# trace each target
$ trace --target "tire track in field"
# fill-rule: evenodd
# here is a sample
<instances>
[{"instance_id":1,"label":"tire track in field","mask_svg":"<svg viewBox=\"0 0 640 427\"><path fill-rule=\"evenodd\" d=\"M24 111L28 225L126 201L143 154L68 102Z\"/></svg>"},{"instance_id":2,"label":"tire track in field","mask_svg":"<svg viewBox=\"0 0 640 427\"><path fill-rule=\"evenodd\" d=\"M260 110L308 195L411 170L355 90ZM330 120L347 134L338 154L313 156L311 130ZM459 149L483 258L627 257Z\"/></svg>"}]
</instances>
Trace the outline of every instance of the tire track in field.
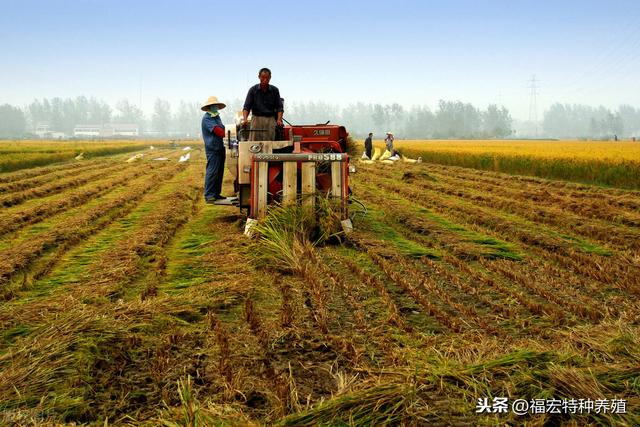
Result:
<instances>
[{"instance_id":1,"label":"tire track in field","mask_svg":"<svg viewBox=\"0 0 640 427\"><path fill-rule=\"evenodd\" d=\"M617 254L606 256L589 255L581 254L572 248L573 242L549 233L539 226L522 221L515 221L487 208L473 206L451 196L443 195L431 190L420 190L412 188L395 187L386 182L384 178L377 178L376 185L387 191L394 191L407 200L448 216L468 226L475 226L478 232L494 236L499 239L506 237L511 241L515 240L534 252L544 251L544 256L556 259L565 265L603 283L618 286L634 294L640 294L640 266L635 265L623 255ZM577 266L570 258L575 257L578 253L581 266ZM601 265L607 265L608 271L603 271ZM615 281L619 277L623 277L624 281Z\"/></svg>"},{"instance_id":2,"label":"tire track in field","mask_svg":"<svg viewBox=\"0 0 640 427\"><path fill-rule=\"evenodd\" d=\"M532 222L550 226L558 233L563 233L565 229L569 229L579 236L623 250L629 248L636 250L640 249L640 230L634 230L633 228L597 219L589 219L552 207L544 207L530 202L506 198L501 196L481 194L477 189L468 190L456 184L455 180L448 179L448 185L420 182L420 187L466 200L475 204L515 215Z\"/></svg>"},{"instance_id":3,"label":"tire track in field","mask_svg":"<svg viewBox=\"0 0 640 427\"><path fill-rule=\"evenodd\" d=\"M326 252L330 250L330 246L323 250L315 249L313 254L309 257L310 263L307 270L303 274L303 289L305 297L305 304L309 310L310 316L325 340L328 340L342 358L342 365L356 366L364 364L363 355L367 353L367 343L373 339L369 332L365 322L365 314L345 280L354 276L345 270L340 274L327 264Z\"/></svg>"},{"instance_id":4,"label":"tire track in field","mask_svg":"<svg viewBox=\"0 0 640 427\"><path fill-rule=\"evenodd\" d=\"M461 270L455 266L454 262L468 265L469 263L451 254L446 254L441 261L436 261L424 257L419 261L429 270L429 274L435 274L439 277L441 282L446 283L456 288L456 291L469 296L485 307L491 313L495 314L497 319L500 315L504 319L512 321L521 319L533 313L524 307L519 312L510 304L511 294L502 292L490 283L483 281L473 280L470 275L463 275Z\"/></svg>"},{"instance_id":5,"label":"tire track in field","mask_svg":"<svg viewBox=\"0 0 640 427\"><path fill-rule=\"evenodd\" d=\"M83 163L74 162L55 166L46 166L2 174L0 176L0 184L11 183L40 176L44 177L45 175L82 167Z\"/></svg>"},{"instance_id":6,"label":"tire track in field","mask_svg":"<svg viewBox=\"0 0 640 427\"><path fill-rule=\"evenodd\" d=\"M453 175L465 179L478 182L483 182L493 185L519 189L525 192L533 190L543 192L543 196L567 197L578 203L589 201L607 206L613 206L633 212L640 213L640 191L632 190L600 187L595 185L581 184L567 181L551 180L527 176L505 174L452 166L445 166L434 164L424 165L430 171L436 170L441 175Z\"/></svg>"},{"instance_id":7,"label":"tire track in field","mask_svg":"<svg viewBox=\"0 0 640 427\"><path fill-rule=\"evenodd\" d=\"M367 253L373 261L385 274L390 280L400 287L417 302L421 305L428 315L436 319L443 326L455 333L461 332L465 329L471 329L474 327L469 318L465 318L459 309L458 304L443 300L441 294L432 293L428 296L419 289L417 285L407 278L406 272L400 272L393 268L392 264L383 257L372 250L367 249ZM389 258L394 257L391 255L387 255Z\"/></svg>"},{"instance_id":8,"label":"tire track in field","mask_svg":"<svg viewBox=\"0 0 640 427\"><path fill-rule=\"evenodd\" d=\"M77 176L79 173L83 173L116 164L122 163L121 154L110 158L102 158L89 160L74 164L72 168L65 168L58 171L55 170L48 173L8 182L4 184L0 184L0 194L7 194L19 191L23 191L73 176ZM156 156L169 155L171 151L160 150L155 154Z\"/></svg>"},{"instance_id":9,"label":"tire track in field","mask_svg":"<svg viewBox=\"0 0 640 427\"><path fill-rule=\"evenodd\" d=\"M376 250L371 248L363 248L372 260L385 274L391 280L403 289L425 308L430 316L434 317L444 326L456 333L467 331L478 331L483 334L492 335L506 335L507 331L497 325L497 318L493 312L486 313L486 310L478 311L474 303L466 293L456 292L461 289L444 286L442 276L437 276L428 271L423 271L417 263L408 258L391 253L380 253ZM427 265L438 263L422 256L421 260ZM485 299L486 305L490 307L496 305ZM498 312L507 312L505 309ZM513 315L512 310L508 314Z\"/></svg>"},{"instance_id":10,"label":"tire track in field","mask_svg":"<svg viewBox=\"0 0 640 427\"><path fill-rule=\"evenodd\" d=\"M384 282L369 271L363 268L356 262L349 258L339 255L334 258L338 263L342 265L363 283L367 288L375 290L382 302L383 306L378 314L386 311L385 322L389 325L405 332L409 333L413 331L413 327L405 320L402 314L402 309L398 307L396 301L389 292Z\"/></svg>"},{"instance_id":11,"label":"tire track in field","mask_svg":"<svg viewBox=\"0 0 640 427\"><path fill-rule=\"evenodd\" d=\"M97 171L91 170L73 177L56 181L40 187L17 192L0 197L0 205L7 207L11 207L22 203L26 200L54 195L70 188L78 187L100 178L107 176L112 173L117 173L130 167L129 164L116 163L110 165L105 168L101 168Z\"/></svg>"},{"instance_id":12,"label":"tire track in field","mask_svg":"<svg viewBox=\"0 0 640 427\"><path fill-rule=\"evenodd\" d=\"M349 237L350 243L360 252L366 255L367 262L370 266L367 270L351 259L340 257L340 261L369 287L376 290L383 302L388 313L388 322L409 334L416 330L421 332L428 331L443 332L447 331L460 332L463 326L446 311L440 301L435 303L422 296L413 285L409 283L400 275L388 269L387 264L380 262L381 257L387 257L396 251L385 242L360 235L353 235Z\"/></svg>"},{"instance_id":13,"label":"tire track in field","mask_svg":"<svg viewBox=\"0 0 640 427\"><path fill-rule=\"evenodd\" d=\"M476 308L473 300L463 293L458 293L458 288L446 286L443 283L442 277L420 269L418 263L406 258L398 256L395 256L388 261L379 258L379 263L389 262L389 269L395 268L420 290L424 290L431 296L438 298L450 307L456 310L461 316L460 318L482 330L486 333L492 335L505 335L504 330L496 328L496 317L491 313L489 314Z\"/></svg>"},{"instance_id":14,"label":"tire track in field","mask_svg":"<svg viewBox=\"0 0 640 427\"><path fill-rule=\"evenodd\" d=\"M431 182L427 180L403 181L404 186L446 195L500 212L504 212L521 218L533 224L543 224L558 235L564 234L566 229L570 229L578 236L621 250L631 249L640 251L640 231L632 228L601 220L588 219L556 208L546 208L529 202L492 195L487 195L477 189L469 189L459 182L457 186L454 179L445 178L445 182ZM379 173L387 179L399 179L391 170L390 173L383 172Z\"/></svg>"},{"instance_id":15,"label":"tire track in field","mask_svg":"<svg viewBox=\"0 0 640 427\"><path fill-rule=\"evenodd\" d=\"M96 231L101 229L113 221L125 215L133 209L144 195L156 188L166 179L174 175L184 168L180 165L171 165L171 167L164 168L149 176L132 188L117 197L113 200L109 200L75 216L64 220L54 229L46 232L29 241L23 242L0 252L0 287L5 287L10 279L21 272L26 272L34 261L46 252L55 251L57 255L45 266L40 266L41 273L35 274L36 278L41 277L51 269L51 264L55 264L60 255L79 243Z\"/></svg>"},{"instance_id":16,"label":"tire track in field","mask_svg":"<svg viewBox=\"0 0 640 427\"><path fill-rule=\"evenodd\" d=\"M603 315L599 310L594 307L595 302L589 298L564 288L562 284L547 280L541 284L537 283L539 280L531 271L521 266L517 263L491 260L480 260L480 264L488 270L507 278L529 292L541 298L562 308L578 317L595 322L602 319Z\"/></svg>"},{"instance_id":17,"label":"tire track in field","mask_svg":"<svg viewBox=\"0 0 640 427\"><path fill-rule=\"evenodd\" d=\"M640 212L619 206L618 198L627 197L631 200L635 198L632 194L625 196L615 196L611 198L595 196L586 190L581 192L566 193L553 190L544 185L534 186L530 185L518 186L516 180L512 183L506 180L494 180L462 174L453 174L439 171L435 172L429 168L429 174L440 180L451 182L464 187L468 186L476 190L484 191L492 195L498 195L509 198L534 202L538 205L555 208L590 219L597 219L615 223L620 225L636 227L640 226Z\"/></svg>"},{"instance_id":18,"label":"tire track in field","mask_svg":"<svg viewBox=\"0 0 640 427\"><path fill-rule=\"evenodd\" d=\"M410 223L403 219L407 212L394 209L390 203L383 203L377 207L385 211L389 217L395 216L405 226L397 229L405 238L422 245L426 244L451 257L464 258L460 262L468 263L470 259L482 259L484 255L490 259L495 257L501 258L494 253L481 253L487 250L469 252L469 247L456 248L456 243L462 241L456 236L451 237L447 233L435 232L436 240L425 240L424 232L433 237L433 231L429 225L417 220ZM476 290L477 282L474 286L466 284L451 274L447 274L445 269L439 267L433 268L441 263L431 260L422 256L422 262L432 270L436 270L443 280L454 283L456 288L461 290L468 295L472 294L488 307L492 307L492 311L502 314L507 320L522 321L522 315L516 316L513 309L509 305L508 300L514 300L514 293L506 287L500 292L490 283L487 296L483 295ZM535 315L539 315L543 312L537 304L527 304L523 306L527 308L529 312ZM496 332L491 324L491 319L486 318L482 320L483 328L491 332ZM518 290L515 294L518 301L526 298L522 292ZM366 191L364 201L368 202L372 194ZM397 262L408 267L402 259L396 258ZM429 283L430 289L437 289L433 283ZM361 193L362 183L356 192ZM373 198L379 201L384 199L374 197ZM509 286L518 286L511 282ZM462 304L469 302L462 300ZM500 299L495 301L497 295ZM481 280L482 284L487 283ZM486 285L479 288L486 288Z\"/></svg>"},{"instance_id":19,"label":"tire track in field","mask_svg":"<svg viewBox=\"0 0 640 427\"><path fill-rule=\"evenodd\" d=\"M365 191L365 201L370 201L372 197L378 203L382 203L377 207L389 214L384 218L391 218L402 223L399 232L406 238L420 244L429 244L444 254L448 258L455 258L467 264L470 259L480 258L484 256L494 257L494 253L487 254L482 248L469 252L469 244L458 247L462 242L461 237L441 229L440 224L435 224L425 223L420 220L406 222L405 217L411 214L401 209L395 209L390 202L384 203L385 199L376 196L369 191ZM486 306L491 308L493 312L500 313L508 319L516 320L524 314L516 315L507 300L513 300L513 292L501 292L491 283L485 295L477 290L487 288L484 281L476 282L472 285L466 283L440 266L443 261L432 261L425 257L421 257L422 263L439 274L441 280L451 283L465 295L473 295L477 298ZM538 315L541 311L537 305L529 305L527 312ZM485 319L484 324L489 325L489 320ZM361 183L357 191L363 187ZM429 239L435 235L434 240ZM429 237L425 238L425 232Z\"/></svg>"},{"instance_id":20,"label":"tire track in field","mask_svg":"<svg viewBox=\"0 0 640 427\"><path fill-rule=\"evenodd\" d=\"M402 348L398 348L393 334L409 333L419 343L419 338L413 334L413 329L402 320L400 311L380 280L377 281L350 258L338 253L335 248L326 248L321 251L326 260L325 269L333 284L334 292L339 292L341 297L347 304L352 313L355 328L352 333L353 337L375 365L382 360L385 365L403 365L404 355Z\"/></svg>"},{"instance_id":21,"label":"tire track in field","mask_svg":"<svg viewBox=\"0 0 640 427\"><path fill-rule=\"evenodd\" d=\"M110 162L103 160L95 160L97 161L86 162L79 165L76 168L59 171L55 171L47 174L21 180L8 182L0 185L0 194L7 194L19 191L23 191L35 187L54 181L66 178L77 174L100 168Z\"/></svg>"},{"instance_id":22,"label":"tire track in field","mask_svg":"<svg viewBox=\"0 0 640 427\"><path fill-rule=\"evenodd\" d=\"M213 242L207 240L208 251L198 260L189 261L189 265L203 264L216 267L197 283L198 289L214 291L222 289L231 297L228 304L211 308L207 315L215 320L216 372L224 384L223 394L230 400L229 392L239 390L243 396L238 403L246 403L248 411L255 411L252 401L270 401L273 408L283 414L303 403L297 399L308 397L313 401L325 398L335 391L335 382L327 373L337 366L349 367L360 350L337 330L341 325L334 322L332 307L328 307L325 318L327 333L320 331L318 316L309 315L309 307L305 305L305 292L310 286L302 277L257 269L246 258L248 240L237 223L239 217L233 208L209 205L203 209L221 212L207 226L206 235L221 236ZM185 292L181 287L170 292ZM161 289L172 289L163 285Z\"/></svg>"},{"instance_id":23,"label":"tire track in field","mask_svg":"<svg viewBox=\"0 0 640 427\"><path fill-rule=\"evenodd\" d=\"M440 266L442 261L434 261L422 256L422 262L431 270L437 272L442 280L454 284L457 289L468 295L472 294L481 300L485 306L491 307L493 312L500 313L509 321L521 322L525 321L524 312L516 315L506 300L516 299L528 312L537 316L544 316L546 312L553 313L556 318L560 318L559 307L549 308L549 300L542 298L544 306L532 301L522 304L527 298L528 290L521 288L517 283L510 281L507 286L496 288L493 282L489 282L486 296L478 292L476 288L482 289L487 288L487 281L478 281L473 285L466 284ZM428 244L443 253L448 258L464 258L463 262L468 264L470 259L468 249L461 252L452 242L461 241L458 239L436 233L436 239L424 241L422 225L427 227L427 233L431 236L431 227L427 224L408 224L403 220L401 220L406 229L400 232L404 237L420 244ZM364 191L364 201L368 202L373 198L379 203L378 208L389 214L384 217L403 217L403 210L394 208L390 202L384 203L384 199L375 195L369 191ZM497 333L491 318L480 315L482 328L491 333ZM415 266L411 267L410 262L398 257L394 257L395 262L405 267L408 272L415 270ZM446 301L451 305L456 305L464 311L464 304L470 303L463 298L458 301ZM438 282L429 282L426 287L438 293ZM362 182L355 191L362 195ZM484 258L476 253L471 259L480 259ZM439 296L447 298L446 294L441 292ZM518 290L512 291L512 286ZM478 318L479 314L471 316ZM430 274L424 274L426 278ZM415 273L414 278L419 276Z\"/></svg>"},{"instance_id":24,"label":"tire track in field","mask_svg":"<svg viewBox=\"0 0 640 427\"><path fill-rule=\"evenodd\" d=\"M120 174L115 177L108 177L88 185L62 193L65 197L61 197L53 201L45 200L38 204L24 208L6 209L0 216L0 236L19 230L24 227L30 225L43 221L55 215L68 209L78 207L119 188L134 179L150 171L140 168L130 168L132 169ZM158 169L160 165L152 165L151 171Z\"/></svg>"},{"instance_id":25,"label":"tire track in field","mask_svg":"<svg viewBox=\"0 0 640 427\"><path fill-rule=\"evenodd\" d=\"M405 204L400 203L398 207L392 202L399 200L388 196L381 196L370 190L371 185L359 183L356 190L369 205L373 204L378 211L385 212L385 219L391 216L393 222L399 226L393 228L405 237L425 246L448 251L455 253L459 256L468 259L474 259L480 257L496 258L505 257L518 257L517 253L507 250L507 244L489 236L470 231L457 224L449 224L444 218L440 218L425 209L416 211ZM392 226L389 222L385 221L388 225Z\"/></svg>"},{"instance_id":26,"label":"tire track in field","mask_svg":"<svg viewBox=\"0 0 640 427\"><path fill-rule=\"evenodd\" d=\"M201 201L197 196L200 191L194 172L196 165L189 165L183 172L164 184L138 206L138 210L144 210L146 205L152 206L151 211L142 217L125 235L119 236L119 241L88 269L86 279L78 285L89 285L91 296L106 296L113 300L123 298L128 291L146 278L148 287L143 291L149 294L157 293L158 282L163 275L167 264L166 247L181 227L188 222L195 212L196 203ZM140 297L139 292L135 297Z\"/></svg>"},{"instance_id":27,"label":"tire track in field","mask_svg":"<svg viewBox=\"0 0 640 427\"><path fill-rule=\"evenodd\" d=\"M489 275L485 272L470 266L469 263L458 258L447 255L444 259L447 263L461 272L473 283L478 284L483 287L493 288L496 292L505 296L515 301L520 305L539 319L550 318L553 325L564 322L565 316L561 309L554 304L550 304L545 300L541 300L524 291L514 284ZM522 326L532 329L526 319ZM534 327L533 332L536 333L541 330Z\"/></svg>"}]
</instances>

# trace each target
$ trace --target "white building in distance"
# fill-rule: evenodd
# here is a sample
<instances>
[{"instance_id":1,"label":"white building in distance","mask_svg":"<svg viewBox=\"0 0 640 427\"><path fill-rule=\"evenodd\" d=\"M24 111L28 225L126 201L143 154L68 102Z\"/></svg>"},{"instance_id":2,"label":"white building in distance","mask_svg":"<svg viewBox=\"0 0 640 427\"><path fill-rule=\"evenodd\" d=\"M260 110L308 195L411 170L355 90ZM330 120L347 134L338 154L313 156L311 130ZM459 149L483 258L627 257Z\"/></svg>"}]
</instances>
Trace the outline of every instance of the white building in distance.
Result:
<instances>
[{"instance_id":1,"label":"white building in distance","mask_svg":"<svg viewBox=\"0 0 640 427\"><path fill-rule=\"evenodd\" d=\"M140 135L140 129L138 124L116 124L94 125L89 124L87 125L75 125L73 132L74 137L81 138L114 137L136 137Z\"/></svg>"},{"instance_id":2,"label":"white building in distance","mask_svg":"<svg viewBox=\"0 0 640 427\"><path fill-rule=\"evenodd\" d=\"M40 122L36 124L34 133L41 139L65 139L67 135L62 132L52 130L48 122Z\"/></svg>"}]
</instances>

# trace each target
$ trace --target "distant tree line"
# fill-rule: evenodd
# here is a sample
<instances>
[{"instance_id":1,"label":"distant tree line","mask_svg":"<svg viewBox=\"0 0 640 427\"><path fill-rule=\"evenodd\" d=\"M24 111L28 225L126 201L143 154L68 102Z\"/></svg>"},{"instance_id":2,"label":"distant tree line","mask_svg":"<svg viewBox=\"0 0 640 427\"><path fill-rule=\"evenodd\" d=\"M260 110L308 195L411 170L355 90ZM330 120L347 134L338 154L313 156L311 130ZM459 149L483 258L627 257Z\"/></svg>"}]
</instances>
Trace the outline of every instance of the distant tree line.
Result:
<instances>
[{"instance_id":1,"label":"distant tree line","mask_svg":"<svg viewBox=\"0 0 640 427\"><path fill-rule=\"evenodd\" d=\"M512 134L511 125L512 119L507 109L496 105L489 105L486 110L481 110L468 103L440 100L437 110L431 111L427 106L414 106L408 109L397 103L387 104L372 104L356 103L343 108L331 104L317 103L294 104L289 107L285 106L285 117L293 123L307 124L312 123L323 123L329 119L334 123L344 124L352 135L363 136L371 132L381 137L386 131L391 131L400 138L409 139L438 138L503 138Z\"/></svg>"},{"instance_id":2,"label":"distant tree line","mask_svg":"<svg viewBox=\"0 0 640 427\"><path fill-rule=\"evenodd\" d=\"M398 138L409 139L440 138L470 139L475 138L504 138L514 135L513 121L509 112L505 107L492 104L482 110L469 103L441 100L434 111L425 106L414 106L407 108L397 103L386 104L356 103L343 107L325 102L285 103L285 117L291 124L314 124L327 122L344 124L352 135L360 137L372 132L378 137L382 137L386 131L392 131ZM197 137L200 133L201 116L200 103L182 101L173 106L166 100L156 99L151 116L146 116L140 108L126 99L117 102L114 109L104 101L91 97L79 96L75 98L37 99L22 109L8 104L0 105L0 138L30 136L39 124L48 124L51 131L62 132L72 137L75 125L102 125L110 123L121 123L135 124L148 135ZM543 136L562 138L610 138L614 135L638 135L640 131L640 110L628 105L621 105L615 112L606 108L581 105L554 104L546 111L542 122ZM220 111L224 123L233 123L236 112L241 110L244 100L236 99L227 101L227 108Z\"/></svg>"},{"instance_id":3,"label":"distant tree line","mask_svg":"<svg viewBox=\"0 0 640 427\"><path fill-rule=\"evenodd\" d=\"M0 105L0 138L20 136L26 131L26 121L24 112L18 108L5 103L4 105Z\"/></svg>"},{"instance_id":4,"label":"distant tree line","mask_svg":"<svg viewBox=\"0 0 640 427\"><path fill-rule=\"evenodd\" d=\"M619 137L626 136L636 136L640 134L640 110L628 105L620 105L617 110L613 111L601 106L596 108L584 105L572 104L574 105L555 103L545 112L542 125L545 134L560 138L581 138L610 139L615 135Z\"/></svg>"},{"instance_id":5,"label":"distant tree line","mask_svg":"<svg viewBox=\"0 0 640 427\"><path fill-rule=\"evenodd\" d=\"M285 117L291 124L314 124L328 122L344 124L352 135L361 136L373 131L378 137L390 130L400 138L503 138L512 134L510 113L503 107L490 105L483 112L469 103L440 101L438 110L433 112L427 107L415 106L408 109L397 103L383 105L358 103L342 108L338 106L322 102L295 103L285 106ZM16 137L34 131L38 124L47 123L50 130L72 135L75 126L85 124L100 125L110 123L136 123L140 129L160 135L173 135L195 136L199 135L202 114L199 103L181 101L174 110L167 100L156 99L151 117L146 117L140 108L125 99L118 102L114 110L102 100L80 96L76 98L59 98L35 100L24 109L6 105L0 109L0 123L6 123L0 130L0 137ZM233 123L235 112L242 110L242 99L228 101L228 107L220 112L225 123Z\"/></svg>"},{"instance_id":6,"label":"distant tree line","mask_svg":"<svg viewBox=\"0 0 640 427\"><path fill-rule=\"evenodd\" d=\"M59 132L72 136L76 125L104 125L112 123L138 125L140 131L150 131L160 135L174 134L182 136L197 136L200 132L200 122L202 115L199 103L181 101L173 111L169 102L159 99L155 101L153 111L150 117L146 116L138 106L124 99L117 102L114 109L104 101L83 96L68 98L36 99L24 108L19 108L8 104L0 105L0 138L20 137L32 135L37 127L42 124L48 125L50 131Z\"/></svg>"}]
</instances>

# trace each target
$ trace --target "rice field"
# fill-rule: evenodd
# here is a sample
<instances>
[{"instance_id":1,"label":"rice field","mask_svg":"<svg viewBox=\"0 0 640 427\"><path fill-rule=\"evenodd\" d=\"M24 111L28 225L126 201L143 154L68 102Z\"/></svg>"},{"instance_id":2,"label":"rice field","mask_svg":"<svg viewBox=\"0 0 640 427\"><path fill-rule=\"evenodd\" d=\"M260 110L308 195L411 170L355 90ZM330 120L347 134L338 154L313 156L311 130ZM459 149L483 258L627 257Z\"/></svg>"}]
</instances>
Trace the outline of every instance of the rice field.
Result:
<instances>
[{"instance_id":1,"label":"rice field","mask_svg":"<svg viewBox=\"0 0 640 427\"><path fill-rule=\"evenodd\" d=\"M328 237L320 244L303 231L309 220L295 208L277 208L262 226L262 239L243 236L244 217L234 207L204 205L201 191L205 158L197 144L188 163L176 162L183 150L163 147L131 164L124 161L136 152L52 164L0 174L0 425L144 425L148 426L269 425L640 425L640 191L432 163L360 164L350 181L354 197L368 209L354 217L355 233ZM512 404L525 401L527 409L515 414ZM325 222L332 220L330 206L325 206ZM231 194L231 181L225 181L224 194Z\"/></svg>"},{"instance_id":2,"label":"rice field","mask_svg":"<svg viewBox=\"0 0 640 427\"><path fill-rule=\"evenodd\" d=\"M0 140L0 173L46 165L57 162L71 161L80 155L86 158L93 158L141 150L152 145L156 147L166 147L170 145L169 141L116 140L102 141L98 140L94 141L37 141L33 140L5 141Z\"/></svg>"},{"instance_id":3,"label":"rice field","mask_svg":"<svg viewBox=\"0 0 640 427\"><path fill-rule=\"evenodd\" d=\"M395 142L395 148L412 157L422 156L424 161L520 175L530 175L552 179L557 179L632 189L640 189L640 142L623 141L615 142L585 141L547 141L461 140L404 140ZM377 145L384 148L384 143L380 141Z\"/></svg>"}]
</instances>

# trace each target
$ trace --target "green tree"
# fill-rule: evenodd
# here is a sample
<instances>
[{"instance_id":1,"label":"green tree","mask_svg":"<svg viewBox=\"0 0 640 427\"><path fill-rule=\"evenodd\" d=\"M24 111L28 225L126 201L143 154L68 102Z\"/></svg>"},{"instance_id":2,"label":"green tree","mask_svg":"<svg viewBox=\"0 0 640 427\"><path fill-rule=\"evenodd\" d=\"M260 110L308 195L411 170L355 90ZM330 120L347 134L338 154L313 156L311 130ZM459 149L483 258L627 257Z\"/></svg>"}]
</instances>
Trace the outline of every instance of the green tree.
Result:
<instances>
[{"instance_id":1,"label":"green tree","mask_svg":"<svg viewBox=\"0 0 640 427\"><path fill-rule=\"evenodd\" d=\"M381 104L375 104L373 107L372 117L374 124L374 128L377 133L382 134L388 130L388 125L389 121L388 112Z\"/></svg>"},{"instance_id":2,"label":"green tree","mask_svg":"<svg viewBox=\"0 0 640 427\"><path fill-rule=\"evenodd\" d=\"M175 115L173 129L186 136L193 137L200 134L201 121L203 113L200 109L199 103L195 102L189 103L181 100L179 106ZM225 109L221 110L222 111L227 110Z\"/></svg>"},{"instance_id":3,"label":"green tree","mask_svg":"<svg viewBox=\"0 0 640 427\"><path fill-rule=\"evenodd\" d=\"M18 108L5 103L4 105L0 105L0 137L3 138L18 137L24 135L26 128L26 120L24 112Z\"/></svg>"},{"instance_id":4,"label":"green tree","mask_svg":"<svg viewBox=\"0 0 640 427\"><path fill-rule=\"evenodd\" d=\"M28 120L30 128L34 130L41 123L49 123L51 119L51 115L50 106L47 99L43 99L42 102L36 99L27 107Z\"/></svg>"},{"instance_id":5,"label":"green tree","mask_svg":"<svg viewBox=\"0 0 640 427\"><path fill-rule=\"evenodd\" d=\"M413 139L433 138L435 122L435 117L428 107L424 106L415 106L409 111L405 126L405 137Z\"/></svg>"},{"instance_id":6,"label":"green tree","mask_svg":"<svg viewBox=\"0 0 640 427\"><path fill-rule=\"evenodd\" d=\"M157 132L161 134L166 134L170 128L171 122L171 110L169 102L165 100L156 99L154 106L154 110L152 118L152 129Z\"/></svg>"},{"instance_id":7,"label":"green tree","mask_svg":"<svg viewBox=\"0 0 640 427\"><path fill-rule=\"evenodd\" d=\"M496 104L492 104L487 107L487 109L482 115L484 136L494 138L503 138L512 134L512 119L508 110L504 107L498 108Z\"/></svg>"},{"instance_id":8,"label":"green tree","mask_svg":"<svg viewBox=\"0 0 640 427\"><path fill-rule=\"evenodd\" d=\"M135 105L131 103L126 99L122 99L116 103L116 113L114 117L113 116L113 121L119 123L136 124L140 126L144 120L144 115L141 109Z\"/></svg>"},{"instance_id":9,"label":"green tree","mask_svg":"<svg viewBox=\"0 0 640 427\"><path fill-rule=\"evenodd\" d=\"M50 125L52 130L57 131L63 131L65 126L64 114L63 109L63 102L62 98L56 97L51 100L51 120Z\"/></svg>"},{"instance_id":10,"label":"green tree","mask_svg":"<svg viewBox=\"0 0 640 427\"><path fill-rule=\"evenodd\" d=\"M622 121L622 125L627 136L628 135L637 135L640 131L640 110L626 104L624 104L619 106L616 114L619 116Z\"/></svg>"},{"instance_id":11,"label":"green tree","mask_svg":"<svg viewBox=\"0 0 640 427\"><path fill-rule=\"evenodd\" d=\"M91 97L88 101L88 113L87 122L90 124L102 125L110 122L111 120L112 110L110 106L103 101Z\"/></svg>"},{"instance_id":12,"label":"green tree","mask_svg":"<svg viewBox=\"0 0 640 427\"><path fill-rule=\"evenodd\" d=\"M473 138L479 136L481 121L481 113L472 104L459 101L448 101L440 100L439 104L439 108L436 114L436 123L434 135L439 138Z\"/></svg>"}]
</instances>

